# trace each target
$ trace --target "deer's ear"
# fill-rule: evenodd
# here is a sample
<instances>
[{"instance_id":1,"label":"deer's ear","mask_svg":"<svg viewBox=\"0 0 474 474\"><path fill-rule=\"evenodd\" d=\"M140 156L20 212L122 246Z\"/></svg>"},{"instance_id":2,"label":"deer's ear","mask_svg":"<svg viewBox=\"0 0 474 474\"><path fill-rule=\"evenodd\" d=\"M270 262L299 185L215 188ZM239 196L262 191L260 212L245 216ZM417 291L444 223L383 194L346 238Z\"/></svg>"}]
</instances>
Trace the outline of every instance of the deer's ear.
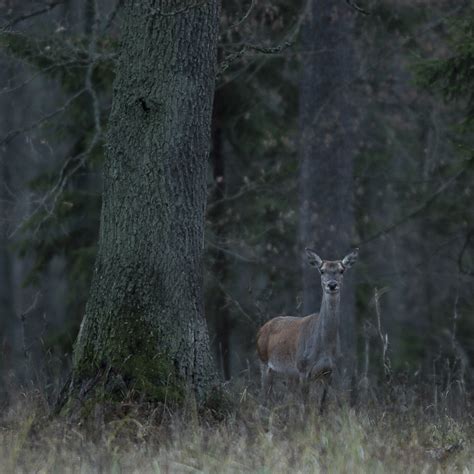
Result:
<instances>
[{"instance_id":1,"label":"deer's ear","mask_svg":"<svg viewBox=\"0 0 474 474\"><path fill-rule=\"evenodd\" d=\"M341 262L342 264L345 268L349 268L353 266L356 262L358 258L358 252L359 250L357 248L343 258Z\"/></svg>"},{"instance_id":2,"label":"deer's ear","mask_svg":"<svg viewBox=\"0 0 474 474\"><path fill-rule=\"evenodd\" d=\"M305 250L310 264L319 268L323 265L323 260L312 250L308 248L305 249Z\"/></svg>"}]
</instances>

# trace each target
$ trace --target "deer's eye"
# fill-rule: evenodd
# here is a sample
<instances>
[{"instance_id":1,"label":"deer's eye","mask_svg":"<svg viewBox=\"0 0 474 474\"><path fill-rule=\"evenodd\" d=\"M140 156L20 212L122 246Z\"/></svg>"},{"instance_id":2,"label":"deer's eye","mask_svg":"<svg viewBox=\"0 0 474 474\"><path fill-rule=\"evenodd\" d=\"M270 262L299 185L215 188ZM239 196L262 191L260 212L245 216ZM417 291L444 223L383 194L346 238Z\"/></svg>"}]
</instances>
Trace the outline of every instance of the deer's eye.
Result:
<instances>
[{"instance_id":1,"label":"deer's eye","mask_svg":"<svg viewBox=\"0 0 474 474\"><path fill-rule=\"evenodd\" d=\"M321 269L320 268L320 273L323 274L325 273L325 271Z\"/></svg>"},{"instance_id":2,"label":"deer's eye","mask_svg":"<svg viewBox=\"0 0 474 474\"><path fill-rule=\"evenodd\" d=\"M341 269L339 273L342 274L344 273L344 269Z\"/></svg>"}]
</instances>

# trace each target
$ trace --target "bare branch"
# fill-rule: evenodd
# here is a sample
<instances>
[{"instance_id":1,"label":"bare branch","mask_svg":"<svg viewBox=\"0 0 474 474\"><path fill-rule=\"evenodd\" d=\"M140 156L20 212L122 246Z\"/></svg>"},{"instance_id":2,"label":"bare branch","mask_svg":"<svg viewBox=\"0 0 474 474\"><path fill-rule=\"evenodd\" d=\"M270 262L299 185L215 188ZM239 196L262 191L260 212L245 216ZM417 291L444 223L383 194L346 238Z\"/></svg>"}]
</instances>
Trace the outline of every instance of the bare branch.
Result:
<instances>
[{"instance_id":1,"label":"bare branch","mask_svg":"<svg viewBox=\"0 0 474 474\"><path fill-rule=\"evenodd\" d=\"M229 196L226 196L218 200L215 200L207 205L207 211L211 210L216 206L222 204L220 203L236 200L245 195L260 188L255 184L250 183L246 185L242 186L240 190L234 194Z\"/></svg>"},{"instance_id":2,"label":"bare branch","mask_svg":"<svg viewBox=\"0 0 474 474\"><path fill-rule=\"evenodd\" d=\"M58 201L71 177L83 166L88 157L100 140L102 133L102 129L100 121L100 109L98 97L92 82L92 76L96 62L94 60L96 54L99 24L100 22L97 0L94 0L94 21L92 27L88 52L90 61L86 72L85 81L85 89L91 97L94 122L95 132L87 148L83 153L71 158L65 162L62 168L57 182L50 192L42 199L43 209L47 209L46 205L48 198L52 201L49 207L49 211L36 227L36 231L50 218L52 217ZM67 168L74 161L78 161L68 172ZM40 209L39 207L36 212Z\"/></svg>"},{"instance_id":3,"label":"bare branch","mask_svg":"<svg viewBox=\"0 0 474 474\"><path fill-rule=\"evenodd\" d=\"M224 247L206 238L205 242L211 247L212 247L222 252L227 254L232 257L238 260L248 263L259 263L259 261L254 259L250 259L234 251Z\"/></svg>"},{"instance_id":4,"label":"bare branch","mask_svg":"<svg viewBox=\"0 0 474 474\"><path fill-rule=\"evenodd\" d=\"M8 87L6 84L3 89L0 89L0 96L14 92L26 86L32 82L38 77L39 77L43 74L60 67L67 66L75 63L76 61L70 60L72 61L67 61L62 63L56 64L51 65L43 69L38 70L38 71L30 76L20 83L14 86ZM14 81L9 79L8 84L9 85Z\"/></svg>"},{"instance_id":5,"label":"bare branch","mask_svg":"<svg viewBox=\"0 0 474 474\"><path fill-rule=\"evenodd\" d=\"M83 94L87 90L84 88L77 92L72 96L60 107L54 111L40 118L39 120L20 129L14 130L8 133L4 138L0 140L0 147L7 145L18 136L22 134L30 131L65 111L79 96Z\"/></svg>"},{"instance_id":6,"label":"bare branch","mask_svg":"<svg viewBox=\"0 0 474 474\"><path fill-rule=\"evenodd\" d=\"M25 320L25 317L32 312L35 308L38 302L39 297L41 296L41 292L39 291L38 291L35 296L32 303L31 303L29 307L20 313L20 319Z\"/></svg>"},{"instance_id":7,"label":"bare branch","mask_svg":"<svg viewBox=\"0 0 474 474\"><path fill-rule=\"evenodd\" d=\"M371 15L369 14L371 13L366 10L357 5L356 3L351 0L345 0L346 4L358 12L363 14L366 15Z\"/></svg>"},{"instance_id":8,"label":"bare branch","mask_svg":"<svg viewBox=\"0 0 474 474\"><path fill-rule=\"evenodd\" d=\"M255 5L255 0L251 0L251 3L247 11L242 18L235 23L229 26L229 30L235 29L245 22L250 15Z\"/></svg>"},{"instance_id":9,"label":"bare branch","mask_svg":"<svg viewBox=\"0 0 474 474\"><path fill-rule=\"evenodd\" d=\"M245 44L237 51L227 55L219 66L217 77L221 76L230 66L241 58L250 51L254 51L266 55L271 55L280 53L293 45L301 29L301 27L309 9L310 4L309 0L307 0L299 15L297 20L283 41L279 45L267 47L262 45Z\"/></svg>"},{"instance_id":10,"label":"bare branch","mask_svg":"<svg viewBox=\"0 0 474 474\"><path fill-rule=\"evenodd\" d=\"M474 277L474 271L465 269L463 263L464 255L466 252L471 242L471 239L474 238L474 229L470 229L466 236L465 241L461 250L458 256L458 265L460 273L461 273L465 275L472 276Z\"/></svg>"},{"instance_id":11,"label":"bare branch","mask_svg":"<svg viewBox=\"0 0 474 474\"><path fill-rule=\"evenodd\" d=\"M11 28L15 26L21 22L40 15L48 12L52 10L59 5L63 4L65 0L51 0L45 4L45 6L39 9L31 11L31 12L23 14L11 20L6 24L2 26L0 31L4 31Z\"/></svg>"},{"instance_id":12,"label":"bare branch","mask_svg":"<svg viewBox=\"0 0 474 474\"><path fill-rule=\"evenodd\" d=\"M269 55L277 54L292 46L295 42L287 40L282 43L282 44L270 47L248 44L244 45L239 51L229 54L222 62L218 73L218 77L227 70L230 66L241 58L250 51L254 51L258 52L262 54Z\"/></svg>"},{"instance_id":13,"label":"bare branch","mask_svg":"<svg viewBox=\"0 0 474 474\"><path fill-rule=\"evenodd\" d=\"M360 241L356 244L358 246L366 244L379 238L387 234L417 216L430 207L443 192L453 183L460 179L468 170L468 166L466 166L440 186L430 197L406 215L395 222L364 240ZM467 161L469 164L472 159Z\"/></svg>"},{"instance_id":14,"label":"bare branch","mask_svg":"<svg viewBox=\"0 0 474 474\"><path fill-rule=\"evenodd\" d=\"M380 299L381 296L389 290L385 288L380 291L375 287L373 302L374 302L375 310L377 321L377 332L381 342L382 348L382 361L384 369L384 373L387 379L390 380L392 373L391 368L391 364L390 360L388 356L388 352L389 342L387 333L383 333L382 328L381 320Z\"/></svg>"},{"instance_id":15,"label":"bare branch","mask_svg":"<svg viewBox=\"0 0 474 474\"><path fill-rule=\"evenodd\" d=\"M244 310L244 309L238 300L232 296L219 279L217 279L215 275L211 274L211 278L212 277L219 288L225 295L226 297L237 309L247 320L253 327L257 327L258 323L248 312Z\"/></svg>"},{"instance_id":16,"label":"bare branch","mask_svg":"<svg viewBox=\"0 0 474 474\"><path fill-rule=\"evenodd\" d=\"M30 357L30 349L27 344L26 339L26 317L36 308L39 299L41 295L41 291L38 291L29 307L23 311L20 312L19 318L21 323L22 331L23 354L25 359L25 363L28 364Z\"/></svg>"},{"instance_id":17,"label":"bare branch","mask_svg":"<svg viewBox=\"0 0 474 474\"><path fill-rule=\"evenodd\" d=\"M124 0L117 0L116 4L113 10L111 11L106 20L103 29L103 33L107 31L111 26L113 23L118 12L122 6L124 2Z\"/></svg>"},{"instance_id":18,"label":"bare branch","mask_svg":"<svg viewBox=\"0 0 474 474\"><path fill-rule=\"evenodd\" d=\"M91 98L95 132L85 151L77 155L70 157L64 162L55 185L43 196L35 210L29 215L28 220L29 220L41 211L46 211L45 215L37 225L34 231L35 234L43 224L53 216L58 202L67 184L71 178L85 163L90 154L100 141L102 134L102 129L100 119L100 107L97 94L93 86L92 77L96 61L96 54L99 24L100 20L98 10L97 0L94 0L94 20L91 32L88 51L89 61L85 77L85 87L79 93L87 92ZM21 225L11 234L11 238L19 229Z\"/></svg>"}]
</instances>

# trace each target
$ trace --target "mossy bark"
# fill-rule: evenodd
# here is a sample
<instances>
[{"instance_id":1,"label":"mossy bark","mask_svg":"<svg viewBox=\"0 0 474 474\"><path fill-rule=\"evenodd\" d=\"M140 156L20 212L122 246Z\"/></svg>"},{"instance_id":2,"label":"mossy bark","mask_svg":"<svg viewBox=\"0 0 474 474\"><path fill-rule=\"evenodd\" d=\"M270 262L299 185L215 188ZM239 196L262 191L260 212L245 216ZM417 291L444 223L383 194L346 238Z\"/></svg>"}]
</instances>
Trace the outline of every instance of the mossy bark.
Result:
<instances>
[{"instance_id":1,"label":"mossy bark","mask_svg":"<svg viewBox=\"0 0 474 474\"><path fill-rule=\"evenodd\" d=\"M75 347L72 378L69 396L86 398L90 387L100 378L105 391L121 397L131 390L148 399L181 401L188 389L192 389L199 400L203 400L216 379L203 312L202 289L202 265L206 187L206 173L216 61L219 9L218 0L196 4L192 2L144 0L139 2L126 0L122 12L122 41L114 86L114 96L109 124L104 172L104 186L99 247L88 304Z\"/></svg>"}]
</instances>

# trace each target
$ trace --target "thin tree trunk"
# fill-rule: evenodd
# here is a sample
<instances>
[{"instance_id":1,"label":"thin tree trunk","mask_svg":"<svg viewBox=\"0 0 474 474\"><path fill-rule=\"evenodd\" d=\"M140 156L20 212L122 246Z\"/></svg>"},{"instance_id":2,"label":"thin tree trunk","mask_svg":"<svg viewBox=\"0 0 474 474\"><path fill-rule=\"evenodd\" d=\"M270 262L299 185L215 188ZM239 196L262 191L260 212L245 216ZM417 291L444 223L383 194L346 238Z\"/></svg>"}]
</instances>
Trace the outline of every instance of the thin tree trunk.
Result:
<instances>
[{"instance_id":1,"label":"thin tree trunk","mask_svg":"<svg viewBox=\"0 0 474 474\"><path fill-rule=\"evenodd\" d=\"M17 346L15 338L18 322L14 309L14 300L12 266L12 253L10 247L12 243L9 238L10 222L12 217L11 192L11 182L12 174L10 168L12 162L18 151L16 143L12 142L3 148L0 152L0 401L8 395L11 376L16 368L20 352ZM6 58L0 58L0 82L3 86L13 74L14 69L11 62ZM0 117L0 136L5 136L12 128L12 114L5 114ZM14 101L9 95L3 95L0 99L0 106L4 111L14 107Z\"/></svg>"},{"instance_id":2,"label":"thin tree trunk","mask_svg":"<svg viewBox=\"0 0 474 474\"><path fill-rule=\"evenodd\" d=\"M7 204L10 198L7 194L6 190L9 184L9 172L7 164L7 157L3 156L0 162L0 371L2 378L7 376L8 371L14 370L14 359L15 345L13 340L14 328L16 321L13 306L13 293L12 282L11 261L10 252L8 248L10 243L8 239L8 228L6 221L9 216L9 212ZM7 383L2 381L0 391L0 401L5 394L3 388L7 389Z\"/></svg>"},{"instance_id":3,"label":"thin tree trunk","mask_svg":"<svg viewBox=\"0 0 474 474\"><path fill-rule=\"evenodd\" d=\"M328 0L313 1L312 9L303 27L303 46L304 56L300 96L300 230L301 247L314 247L322 257L329 260L341 258L351 245L353 238L354 217L353 208L353 173L355 112L351 103L349 86L354 71L352 25L352 10L342 2L338 4ZM354 288L349 271L345 278L341 307L341 331L342 345L348 366L352 366L355 347L355 327ZM303 259L303 312L307 314L318 311L321 294L319 278Z\"/></svg>"},{"instance_id":4,"label":"thin tree trunk","mask_svg":"<svg viewBox=\"0 0 474 474\"><path fill-rule=\"evenodd\" d=\"M104 189L99 246L90 295L75 349L71 390L83 395L98 379L109 394L117 388L133 390L150 399L181 401L188 387L192 387L199 401L204 399L215 379L203 309L202 280L203 231L206 194L206 171L215 76L219 10L218 0L212 0L198 5L183 2L150 0L138 2L126 0L122 14L122 41L109 126L104 174Z\"/></svg>"},{"instance_id":5,"label":"thin tree trunk","mask_svg":"<svg viewBox=\"0 0 474 474\"><path fill-rule=\"evenodd\" d=\"M217 91L214 100L214 105L212 139L212 157L214 188L212 198L213 206L210 216L212 220L215 238L219 242L225 239L226 232L225 217L225 205L223 201L226 187L225 164L225 159L223 151L223 135L220 109L222 105L220 95ZM230 344L231 322L225 294L221 288L217 288L212 301L214 322L216 337L216 346L217 358L220 362L224 379L229 380L231 376ZM225 253L217 247L213 252L214 260L212 270L214 276L220 282L225 281L228 273L228 262Z\"/></svg>"}]
</instances>

